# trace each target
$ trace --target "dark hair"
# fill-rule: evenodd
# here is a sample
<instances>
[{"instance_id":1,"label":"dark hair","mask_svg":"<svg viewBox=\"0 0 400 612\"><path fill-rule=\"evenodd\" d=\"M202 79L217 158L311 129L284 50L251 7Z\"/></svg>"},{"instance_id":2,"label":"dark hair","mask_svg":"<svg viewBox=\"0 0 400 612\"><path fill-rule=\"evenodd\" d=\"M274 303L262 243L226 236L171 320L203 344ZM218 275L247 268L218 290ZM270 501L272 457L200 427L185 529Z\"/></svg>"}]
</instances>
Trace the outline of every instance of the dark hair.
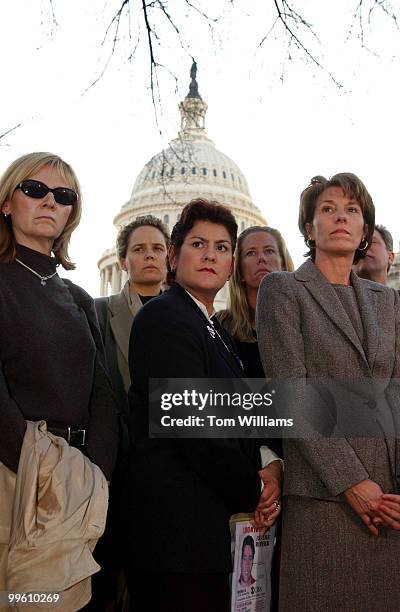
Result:
<instances>
[{"instance_id":1,"label":"dark hair","mask_svg":"<svg viewBox=\"0 0 400 612\"><path fill-rule=\"evenodd\" d=\"M309 186L301 193L298 225L305 242L309 250L305 256L310 257L314 262L315 256L315 242L308 240L308 234L307 225L312 223L314 216L317 199L325 190L331 187L340 187L347 197L353 198L357 201L361 208L364 220L367 227L365 238L369 246L371 243L375 225L375 208L371 197L365 186L362 182L355 174L349 173L340 173L331 177L329 180L322 176L316 176L312 178ZM357 249L354 256L354 263L357 263L366 254L368 247L364 250Z\"/></svg>"},{"instance_id":2,"label":"dark hair","mask_svg":"<svg viewBox=\"0 0 400 612\"><path fill-rule=\"evenodd\" d=\"M382 238L385 244L386 248L388 252L393 252L393 238L390 232L389 231L385 226L378 224L379 225L375 225L375 230L378 231Z\"/></svg>"},{"instance_id":3,"label":"dark hair","mask_svg":"<svg viewBox=\"0 0 400 612\"><path fill-rule=\"evenodd\" d=\"M217 202L198 198L193 200L183 208L180 218L174 226L172 231L170 244L174 249L176 254L179 254L182 245L187 235L197 221L207 221L224 226L228 232L231 240L232 252L233 254L236 244L238 227L235 219L229 208ZM170 283L174 280L175 272L171 270L169 261L168 268L167 282Z\"/></svg>"},{"instance_id":4,"label":"dark hair","mask_svg":"<svg viewBox=\"0 0 400 612\"><path fill-rule=\"evenodd\" d=\"M168 247L170 238L168 229L162 221L153 215L139 216L133 221L121 228L118 234L116 242L117 255L119 260L126 257L129 240L133 231L140 227L149 226L156 228L162 233L165 239L166 245Z\"/></svg>"},{"instance_id":5,"label":"dark hair","mask_svg":"<svg viewBox=\"0 0 400 612\"><path fill-rule=\"evenodd\" d=\"M243 558L244 550L245 546L249 546L252 550L252 554L254 558L255 554L255 547L253 538L251 535L247 535L243 540L242 545L242 551L241 555Z\"/></svg>"}]
</instances>

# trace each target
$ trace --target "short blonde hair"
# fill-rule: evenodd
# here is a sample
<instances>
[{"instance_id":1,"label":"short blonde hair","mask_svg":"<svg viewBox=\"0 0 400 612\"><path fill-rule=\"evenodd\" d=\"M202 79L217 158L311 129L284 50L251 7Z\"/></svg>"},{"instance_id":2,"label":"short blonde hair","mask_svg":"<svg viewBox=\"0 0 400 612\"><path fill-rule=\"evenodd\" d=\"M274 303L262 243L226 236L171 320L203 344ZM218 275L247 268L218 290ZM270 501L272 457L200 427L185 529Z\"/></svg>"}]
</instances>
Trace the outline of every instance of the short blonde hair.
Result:
<instances>
[{"instance_id":1,"label":"short blonde hair","mask_svg":"<svg viewBox=\"0 0 400 612\"><path fill-rule=\"evenodd\" d=\"M78 198L72 209L66 225L61 234L54 242L52 249L57 263L62 265L67 271L76 268L69 258L68 247L73 230L78 226L81 217L82 203L81 189L75 173L69 164L56 155L45 152L34 152L22 156L15 160L5 171L0 180L0 211L6 201L11 199L18 184L36 173L46 166L50 166L56 170L69 187L76 191ZM0 214L0 262L10 262L14 260L16 255L16 245L11 218Z\"/></svg>"}]
</instances>

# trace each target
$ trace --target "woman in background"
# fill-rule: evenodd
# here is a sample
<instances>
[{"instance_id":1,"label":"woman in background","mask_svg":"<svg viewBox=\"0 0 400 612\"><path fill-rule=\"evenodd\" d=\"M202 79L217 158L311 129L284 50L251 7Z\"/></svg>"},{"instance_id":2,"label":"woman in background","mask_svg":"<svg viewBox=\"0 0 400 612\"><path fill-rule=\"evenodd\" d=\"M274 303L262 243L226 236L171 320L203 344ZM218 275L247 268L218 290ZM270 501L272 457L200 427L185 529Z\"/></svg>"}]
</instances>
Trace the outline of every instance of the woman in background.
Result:
<instances>
[{"instance_id":1,"label":"woman in background","mask_svg":"<svg viewBox=\"0 0 400 612\"><path fill-rule=\"evenodd\" d=\"M127 275L127 280L120 293L95 299L95 305L99 321L105 348L107 363L120 414L127 418L127 396L131 383L128 362L129 338L133 320L140 308L147 302L161 293L162 284L165 280L167 269L166 263L169 240L168 230L161 220L151 215L147 215L136 219L120 229L116 243L117 254L120 267Z\"/></svg>"},{"instance_id":2,"label":"woman in background","mask_svg":"<svg viewBox=\"0 0 400 612\"><path fill-rule=\"evenodd\" d=\"M263 277L270 273L283 270L293 272L294 267L285 243L279 231L267 226L253 226L246 229L239 235L237 243L233 274L229 281L229 307L217 314L219 320L235 340L246 376L250 378L263 378L264 374L258 350L257 337L255 327L255 314L258 290Z\"/></svg>"},{"instance_id":3,"label":"woman in background","mask_svg":"<svg viewBox=\"0 0 400 612\"><path fill-rule=\"evenodd\" d=\"M234 338L245 373L248 378L265 378L259 353L255 325L255 315L258 290L262 279L269 273L279 271L294 271L293 263L283 238L278 230L267 226L252 226L243 231L238 238L233 274L229 281L229 308L217 314L221 323ZM282 455L282 444L280 438L267 440L260 439L252 439L255 464L262 468ZM277 540L272 569L272 610L277 611L279 587L279 569L281 521L277 523ZM280 486L282 475L279 464L275 462L270 465L270 471L275 469L274 477L263 482L275 491L276 499L280 498ZM256 517L261 524L265 518L261 511L256 511Z\"/></svg>"},{"instance_id":4,"label":"woman in background","mask_svg":"<svg viewBox=\"0 0 400 612\"><path fill-rule=\"evenodd\" d=\"M128 393L131 383L128 361L129 339L134 318L143 305L161 293L162 284L165 280L167 269L166 261L169 238L168 230L161 220L151 215L147 215L138 218L121 228L117 236L116 249L120 267L127 273L126 283L118 294L95 299L95 305L105 348L107 366L116 400L120 422L120 451L116 469L111 483L109 511L106 530L95 552L95 557L103 570L94 576L92 588L92 600L84 612L110 612L128 608L126 588L124 584L118 534L120 528L119 513L123 483L123 467L129 445L128 426Z\"/></svg>"}]
</instances>

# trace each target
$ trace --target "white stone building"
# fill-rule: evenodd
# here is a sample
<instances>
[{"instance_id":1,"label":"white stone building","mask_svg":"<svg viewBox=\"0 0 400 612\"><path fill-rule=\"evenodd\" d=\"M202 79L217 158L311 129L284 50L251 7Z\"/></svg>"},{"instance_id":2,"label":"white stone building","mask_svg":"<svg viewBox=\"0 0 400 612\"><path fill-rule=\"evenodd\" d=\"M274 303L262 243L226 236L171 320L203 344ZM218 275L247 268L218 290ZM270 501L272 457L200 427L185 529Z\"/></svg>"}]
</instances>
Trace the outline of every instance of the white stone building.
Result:
<instances>
[{"instance_id":1,"label":"white stone building","mask_svg":"<svg viewBox=\"0 0 400 612\"><path fill-rule=\"evenodd\" d=\"M184 101L180 103L179 108L181 115L181 129L177 137L164 150L152 157L139 174L136 180L129 200L124 204L113 221L117 229L144 215L151 214L161 219L168 226L170 231L177 220L184 205L194 198L200 197L222 203L228 206L235 216L240 231L252 225L266 225L266 220L252 201L246 179L236 164L226 155L218 150L212 140L208 137L205 127L205 118L207 106L199 94L196 79L196 65L192 64L191 79L189 92ZM115 247L104 252L98 263L101 279L100 291L102 296L119 292L126 279L126 274L119 268ZM217 297L216 309L224 307L226 300L226 286Z\"/></svg>"}]
</instances>

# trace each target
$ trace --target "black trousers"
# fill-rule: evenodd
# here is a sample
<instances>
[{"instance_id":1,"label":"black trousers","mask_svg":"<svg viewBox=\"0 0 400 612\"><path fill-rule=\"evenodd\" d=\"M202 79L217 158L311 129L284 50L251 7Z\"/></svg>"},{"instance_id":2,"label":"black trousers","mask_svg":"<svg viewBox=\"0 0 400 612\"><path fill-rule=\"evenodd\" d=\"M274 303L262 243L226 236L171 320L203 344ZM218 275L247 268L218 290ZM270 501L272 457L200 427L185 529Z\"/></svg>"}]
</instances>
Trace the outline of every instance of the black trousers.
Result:
<instances>
[{"instance_id":1,"label":"black trousers","mask_svg":"<svg viewBox=\"0 0 400 612\"><path fill-rule=\"evenodd\" d=\"M137 572L130 568L124 573L130 597L130 612L230 612L230 605L229 574L194 574L151 572Z\"/></svg>"},{"instance_id":2,"label":"black trousers","mask_svg":"<svg viewBox=\"0 0 400 612\"><path fill-rule=\"evenodd\" d=\"M92 576L92 597L90 602L83 608L81 612L121 612L126 609L127 594L123 571L123 556L121 550L121 544L123 540L122 530L123 524L120 519L121 496L122 486L122 473L121 468L117 468L114 473L110 489L110 499L105 530L96 547L93 554L94 558L102 568L99 572Z\"/></svg>"}]
</instances>

